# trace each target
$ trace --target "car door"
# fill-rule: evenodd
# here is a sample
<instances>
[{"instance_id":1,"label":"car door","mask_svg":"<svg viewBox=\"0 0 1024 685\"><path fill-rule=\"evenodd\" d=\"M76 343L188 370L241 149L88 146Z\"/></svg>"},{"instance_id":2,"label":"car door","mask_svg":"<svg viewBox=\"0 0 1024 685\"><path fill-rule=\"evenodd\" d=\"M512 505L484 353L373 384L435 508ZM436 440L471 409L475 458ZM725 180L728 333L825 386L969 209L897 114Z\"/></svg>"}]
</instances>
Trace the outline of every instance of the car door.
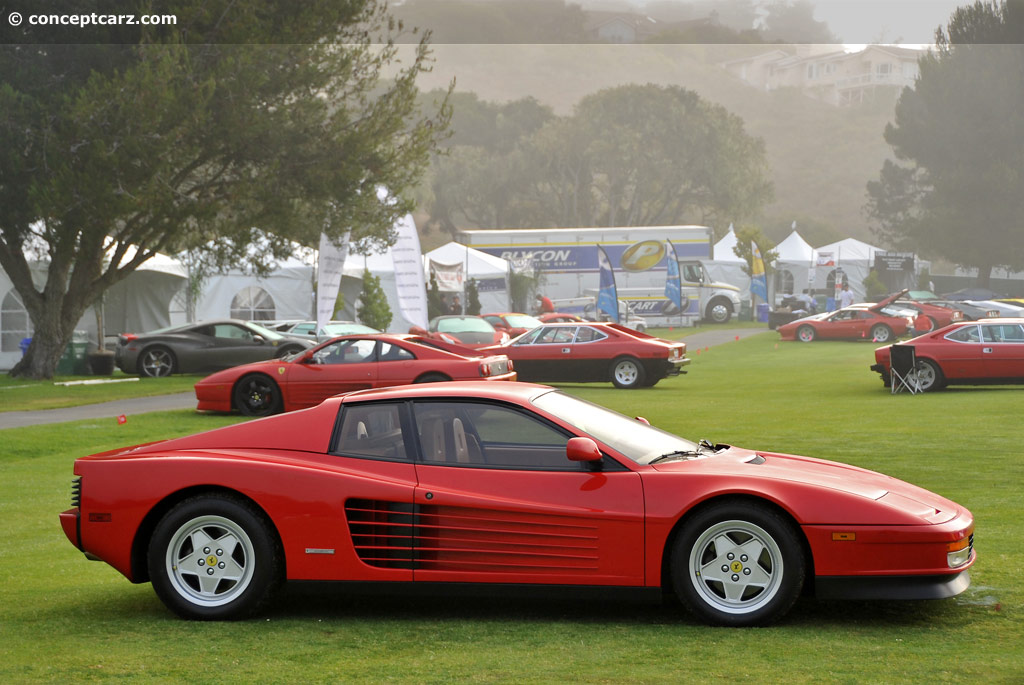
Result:
<instances>
[{"instance_id":1,"label":"car door","mask_svg":"<svg viewBox=\"0 0 1024 685\"><path fill-rule=\"evenodd\" d=\"M569 380L572 376L572 342L576 330L576 326L544 326L520 338L513 344L507 347L507 353L513 360L520 379L530 381L548 381Z\"/></svg>"},{"instance_id":2,"label":"car door","mask_svg":"<svg viewBox=\"0 0 1024 685\"><path fill-rule=\"evenodd\" d=\"M413 402L413 413L418 446L416 505L416 581L618 585L642 585L644 581L644 528L643 493L639 475L606 458L607 467L596 471L566 458L567 433L522 408L500 404L461 400Z\"/></svg>"},{"instance_id":3,"label":"car door","mask_svg":"<svg viewBox=\"0 0 1024 685\"><path fill-rule=\"evenodd\" d=\"M273 348L268 341L256 336L248 329L232 323L222 323L204 327L199 331L204 335L206 344L199 361L203 369L222 369L251 362L264 360L273 357Z\"/></svg>"},{"instance_id":4,"label":"car door","mask_svg":"<svg viewBox=\"0 0 1024 685\"><path fill-rule=\"evenodd\" d=\"M286 382L289 405L296 408L314 406L331 395L374 387L377 381L377 341L373 339L349 338L335 341L320 348L302 363L291 364L288 368Z\"/></svg>"},{"instance_id":5,"label":"car door","mask_svg":"<svg viewBox=\"0 0 1024 685\"><path fill-rule=\"evenodd\" d=\"M622 350L606 333L591 326L582 325L577 328L570 355L572 359L572 373L571 380L586 381L607 381L609 377L609 369L612 358Z\"/></svg>"},{"instance_id":6,"label":"car door","mask_svg":"<svg viewBox=\"0 0 1024 685\"><path fill-rule=\"evenodd\" d=\"M984 363L985 355L981 341L980 326L974 323L957 328L944 336L945 343L935 349L934 355L946 378L953 380L968 379L980 379L985 377Z\"/></svg>"},{"instance_id":7,"label":"car door","mask_svg":"<svg viewBox=\"0 0 1024 685\"><path fill-rule=\"evenodd\" d=\"M376 367L377 375L373 387L384 387L412 383L421 373L430 371L423 361L418 361L414 353L398 344L381 340L377 355L378 362Z\"/></svg>"},{"instance_id":8,"label":"car door","mask_svg":"<svg viewBox=\"0 0 1024 685\"><path fill-rule=\"evenodd\" d=\"M858 315L865 313L854 310L841 310L828 319L818 330L821 338L826 339L857 339L861 337L865 326L865 320Z\"/></svg>"},{"instance_id":9,"label":"car door","mask_svg":"<svg viewBox=\"0 0 1024 685\"><path fill-rule=\"evenodd\" d=\"M983 324L981 326L982 341L981 352L984 378L995 380L1024 378L1024 328L1019 324Z\"/></svg>"}]
</instances>

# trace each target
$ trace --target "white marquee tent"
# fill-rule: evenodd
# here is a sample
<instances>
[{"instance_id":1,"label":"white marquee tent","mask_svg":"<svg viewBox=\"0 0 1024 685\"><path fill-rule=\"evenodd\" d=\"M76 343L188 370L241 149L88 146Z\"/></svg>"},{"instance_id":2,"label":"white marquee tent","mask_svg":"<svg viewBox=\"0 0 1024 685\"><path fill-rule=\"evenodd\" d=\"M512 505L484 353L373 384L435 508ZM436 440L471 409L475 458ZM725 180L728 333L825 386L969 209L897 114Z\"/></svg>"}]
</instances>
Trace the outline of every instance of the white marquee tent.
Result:
<instances>
[{"instance_id":1,"label":"white marquee tent","mask_svg":"<svg viewBox=\"0 0 1024 685\"><path fill-rule=\"evenodd\" d=\"M852 238L847 238L816 249L816 260L814 288L831 295L837 269L842 269L857 302L862 302L867 298L864 282L873 266L875 253L884 251L882 249Z\"/></svg>"},{"instance_id":2,"label":"white marquee tent","mask_svg":"<svg viewBox=\"0 0 1024 685\"><path fill-rule=\"evenodd\" d=\"M731 225L729 231L713 247L713 260L702 260L709 273L712 281L725 283L735 286L740 289L739 295L742 302L750 302L750 277L744 270L746 263L744 259L735 254L734 248L737 244L737 237Z\"/></svg>"},{"instance_id":3,"label":"white marquee tent","mask_svg":"<svg viewBox=\"0 0 1024 685\"><path fill-rule=\"evenodd\" d=\"M458 273L463 276L445 285L438 279L440 292L463 292L464 280L472 279L476 281L482 312L503 312L509 310L509 261L452 241L433 250L424 255L424 269L428 279L432 269L443 271L462 266Z\"/></svg>"},{"instance_id":4,"label":"white marquee tent","mask_svg":"<svg viewBox=\"0 0 1024 685\"><path fill-rule=\"evenodd\" d=\"M774 279L776 296L798 294L809 287L808 282L808 276L815 259L815 252L811 245L805 241L795 229L789 235L774 248L777 258L773 265L776 271Z\"/></svg>"}]
</instances>

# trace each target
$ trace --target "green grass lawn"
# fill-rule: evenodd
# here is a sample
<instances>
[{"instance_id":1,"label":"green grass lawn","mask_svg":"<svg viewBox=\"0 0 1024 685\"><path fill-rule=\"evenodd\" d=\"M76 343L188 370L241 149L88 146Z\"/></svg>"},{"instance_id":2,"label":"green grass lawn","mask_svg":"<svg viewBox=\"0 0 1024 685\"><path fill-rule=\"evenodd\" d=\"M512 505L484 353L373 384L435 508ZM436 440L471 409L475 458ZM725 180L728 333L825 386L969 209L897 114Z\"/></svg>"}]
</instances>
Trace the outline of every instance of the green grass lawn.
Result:
<instances>
[{"instance_id":1,"label":"green grass lawn","mask_svg":"<svg viewBox=\"0 0 1024 685\"><path fill-rule=\"evenodd\" d=\"M1019 419L1024 388L964 388L928 395L891 395L868 369L873 360L871 343L782 343L771 332L694 353L689 375L665 380L649 390L621 391L604 384L565 386L568 391L689 437L836 459L909 480L968 506L975 513L978 556L971 588L957 599L902 603L800 601L779 625L760 629L710 629L671 606L601 601L363 597L291 587L264 616L239 623L198 623L179 620L165 610L148 585L134 586L105 564L86 561L64 538L56 515L69 505L72 460L82 454L216 427L242 419L183 411L136 416L125 426L100 421L0 430L7 447L0 456L0 674L4 682L87 680L99 681L218 682L685 682L716 680L800 683L1024 682L1024 544L1019 533L1024 465Z\"/></svg>"},{"instance_id":2,"label":"green grass lawn","mask_svg":"<svg viewBox=\"0 0 1024 685\"><path fill-rule=\"evenodd\" d=\"M43 410L117 400L185 392L191 392L194 385L204 375L178 375L161 378L141 378L116 371L113 376L105 378L93 376L58 376L51 380L39 381L12 377L0 373L0 411Z\"/></svg>"}]
</instances>

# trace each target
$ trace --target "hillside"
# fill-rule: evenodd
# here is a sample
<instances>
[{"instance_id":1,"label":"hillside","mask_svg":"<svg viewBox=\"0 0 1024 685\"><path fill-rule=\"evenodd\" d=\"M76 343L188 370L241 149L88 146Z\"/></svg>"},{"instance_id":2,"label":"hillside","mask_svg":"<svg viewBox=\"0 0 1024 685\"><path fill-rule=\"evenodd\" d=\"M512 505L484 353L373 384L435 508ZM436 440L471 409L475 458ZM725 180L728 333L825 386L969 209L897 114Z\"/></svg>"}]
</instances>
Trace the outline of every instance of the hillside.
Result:
<instances>
[{"instance_id":1,"label":"hillside","mask_svg":"<svg viewBox=\"0 0 1024 685\"><path fill-rule=\"evenodd\" d=\"M531 96L552 106L559 114L567 114L581 97L599 90L627 83L679 84L743 117L749 133L765 139L777 199L766 208L762 222L766 234L777 240L785 237L793 220L810 243L820 245L845 236L873 241L862 214L866 182L875 179L889 150L882 137L885 125L891 119L893 100L857 109L838 109L818 102L794 91L762 92L747 86L715 65L741 49L764 50L763 46L645 45L436 45L434 71L419 78L421 89L444 88L454 77L457 90L475 92L481 99L501 102Z\"/></svg>"}]
</instances>

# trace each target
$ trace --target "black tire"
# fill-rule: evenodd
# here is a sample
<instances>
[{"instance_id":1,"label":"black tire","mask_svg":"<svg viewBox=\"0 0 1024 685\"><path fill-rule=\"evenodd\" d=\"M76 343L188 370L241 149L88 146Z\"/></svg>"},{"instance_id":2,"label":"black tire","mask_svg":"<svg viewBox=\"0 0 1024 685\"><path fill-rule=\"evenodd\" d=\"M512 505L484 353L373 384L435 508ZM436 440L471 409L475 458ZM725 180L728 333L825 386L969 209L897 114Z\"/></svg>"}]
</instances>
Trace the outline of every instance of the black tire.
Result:
<instances>
[{"instance_id":1,"label":"black tire","mask_svg":"<svg viewBox=\"0 0 1024 685\"><path fill-rule=\"evenodd\" d=\"M728 300L721 298L717 298L708 303L705 313L705 319L710 322L715 323L727 323L731 318L733 311L732 305Z\"/></svg>"},{"instance_id":2,"label":"black tire","mask_svg":"<svg viewBox=\"0 0 1024 685\"><path fill-rule=\"evenodd\" d=\"M671 576L675 594L687 609L708 624L735 627L768 625L782 617L792 606L801 593L806 573L804 550L799 534L783 515L767 506L748 502L724 501L697 512L676 538L671 553Z\"/></svg>"},{"instance_id":3,"label":"black tire","mask_svg":"<svg viewBox=\"0 0 1024 685\"><path fill-rule=\"evenodd\" d=\"M918 359L915 366L918 389L922 392L938 391L944 388L946 384L946 380L942 371L937 363L929 359Z\"/></svg>"},{"instance_id":4,"label":"black tire","mask_svg":"<svg viewBox=\"0 0 1024 685\"><path fill-rule=\"evenodd\" d=\"M177 372L178 368L176 357L170 349L162 345L153 345L144 349L138 358L137 369L140 376L154 378L168 376Z\"/></svg>"},{"instance_id":5,"label":"black tire","mask_svg":"<svg viewBox=\"0 0 1024 685\"><path fill-rule=\"evenodd\" d=\"M796 331L795 336L797 340L804 342L811 342L815 340L816 336L816 331L812 326L806 325L801 325Z\"/></svg>"},{"instance_id":6,"label":"black tire","mask_svg":"<svg viewBox=\"0 0 1024 685\"><path fill-rule=\"evenodd\" d=\"M872 327L870 332L872 337L872 341L876 343L888 343L894 340L895 336L891 328L884 324L877 324Z\"/></svg>"},{"instance_id":7,"label":"black tire","mask_svg":"<svg viewBox=\"0 0 1024 685\"><path fill-rule=\"evenodd\" d=\"M156 527L149 543L148 558L150 577L156 594L169 609L183 618L197 620L235 620L251 616L269 601L283 581L283 555L273 526L255 506L244 500L222 495L196 496L181 502L164 515Z\"/></svg>"},{"instance_id":8,"label":"black tire","mask_svg":"<svg viewBox=\"0 0 1024 685\"><path fill-rule=\"evenodd\" d=\"M643 387L646 377L646 372L641 362L637 358L625 356L617 358L611 363L609 371L610 378L616 388L629 389Z\"/></svg>"},{"instance_id":9,"label":"black tire","mask_svg":"<svg viewBox=\"0 0 1024 685\"><path fill-rule=\"evenodd\" d=\"M233 404L243 415L254 417L260 417L272 415L281 412L283 408L283 398L279 387L273 379L261 373L253 373L242 377L236 384L233 391Z\"/></svg>"},{"instance_id":10,"label":"black tire","mask_svg":"<svg viewBox=\"0 0 1024 685\"><path fill-rule=\"evenodd\" d=\"M446 382L452 380L452 379L440 373L427 373L414 380L414 383Z\"/></svg>"}]
</instances>

